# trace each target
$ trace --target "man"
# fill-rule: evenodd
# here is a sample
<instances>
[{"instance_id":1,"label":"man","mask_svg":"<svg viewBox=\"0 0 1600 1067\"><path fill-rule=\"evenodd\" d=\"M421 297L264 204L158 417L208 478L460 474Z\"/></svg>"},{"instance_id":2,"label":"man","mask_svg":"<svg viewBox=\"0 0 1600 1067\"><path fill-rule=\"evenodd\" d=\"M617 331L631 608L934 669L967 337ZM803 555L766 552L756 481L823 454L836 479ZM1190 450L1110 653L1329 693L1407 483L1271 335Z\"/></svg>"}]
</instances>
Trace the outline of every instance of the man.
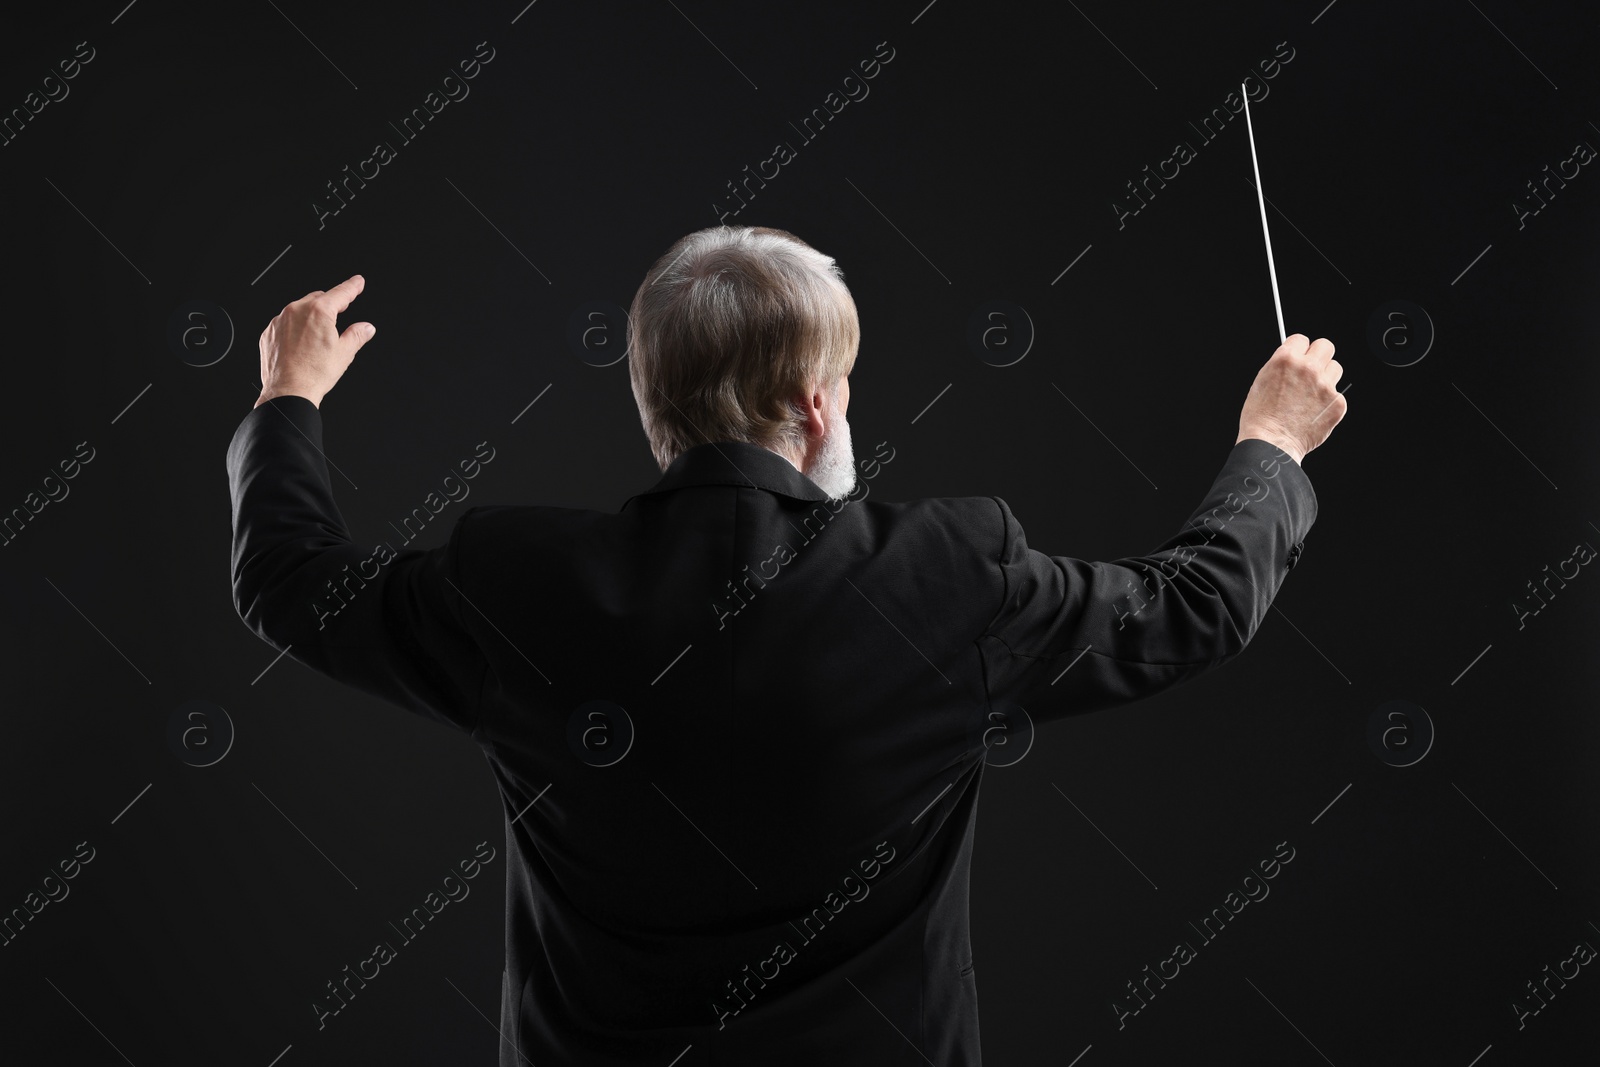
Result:
<instances>
[{"instance_id":1,"label":"man","mask_svg":"<svg viewBox=\"0 0 1600 1067\"><path fill-rule=\"evenodd\" d=\"M540 506L481 506L462 514L443 548L370 553L351 542L331 494L318 407L375 328L335 325L365 285L360 275L287 305L261 335L262 395L229 446L235 606L251 629L307 667L470 735L484 750L505 802L507 916L499 1063L666 1064L978 1064L980 1043L967 894L976 800L994 725L1019 701L1037 724L1146 697L1235 658L1255 633L1317 513L1301 461L1345 414L1333 344L1293 334L1260 369L1244 403L1236 441L1190 521L1151 554L1095 564L1029 549L1011 509L997 497L867 501L865 489L894 453L881 445L858 478L845 414L859 331L854 303L833 260L780 229L722 226L684 236L652 266L633 301L629 375L661 479L613 513Z\"/></svg>"}]
</instances>

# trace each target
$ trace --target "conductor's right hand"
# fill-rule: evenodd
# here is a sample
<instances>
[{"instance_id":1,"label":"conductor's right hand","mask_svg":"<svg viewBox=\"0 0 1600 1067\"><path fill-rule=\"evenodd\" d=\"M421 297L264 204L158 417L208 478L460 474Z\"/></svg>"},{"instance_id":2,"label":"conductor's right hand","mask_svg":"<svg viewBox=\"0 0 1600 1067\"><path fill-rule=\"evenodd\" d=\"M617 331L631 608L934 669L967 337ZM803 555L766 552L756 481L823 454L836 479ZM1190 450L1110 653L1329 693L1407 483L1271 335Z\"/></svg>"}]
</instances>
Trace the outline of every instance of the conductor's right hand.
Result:
<instances>
[{"instance_id":1,"label":"conductor's right hand","mask_svg":"<svg viewBox=\"0 0 1600 1067\"><path fill-rule=\"evenodd\" d=\"M1241 412L1238 441L1260 438L1281 448L1300 464L1304 456L1324 442L1348 409L1344 395L1334 388L1342 374L1342 366L1334 359L1335 345L1324 337L1311 343L1304 334L1290 334L1259 371L1251 385Z\"/></svg>"}]
</instances>

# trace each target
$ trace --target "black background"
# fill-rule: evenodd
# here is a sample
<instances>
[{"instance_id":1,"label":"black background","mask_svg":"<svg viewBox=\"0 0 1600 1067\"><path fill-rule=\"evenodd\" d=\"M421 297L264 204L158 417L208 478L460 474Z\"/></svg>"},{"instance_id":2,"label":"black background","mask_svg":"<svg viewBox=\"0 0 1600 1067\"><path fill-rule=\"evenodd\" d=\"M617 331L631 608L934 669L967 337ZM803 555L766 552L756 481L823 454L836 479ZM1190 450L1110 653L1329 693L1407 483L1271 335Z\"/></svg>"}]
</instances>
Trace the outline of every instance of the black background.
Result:
<instances>
[{"instance_id":1,"label":"black background","mask_svg":"<svg viewBox=\"0 0 1600 1067\"><path fill-rule=\"evenodd\" d=\"M1098 560L1144 552L1178 528L1232 445L1245 389L1279 341L1243 115L1207 144L1190 129L1285 41L1292 54L1251 107L1287 329L1336 342L1350 413L1307 463L1321 509L1300 563L1243 659L1159 699L1043 729L1024 761L989 770L973 882L973 931L987 1063L1550 1064L1593 1048L1600 981L1587 966L1520 1029L1513 1003L1582 941L1599 946L1594 640L1600 581L1585 568L1518 629L1527 583L1600 538L1594 407L1595 176L1587 165L1518 226L1527 184L1599 140L1593 11L1575 3L1076 5L659 2L317 7L297 0L221 6L115 0L13 17L1 45L0 109L8 113L84 40L95 58L0 151L7 333L0 506L7 515L85 440L95 456L0 552L5 729L0 913L10 914L84 840L96 857L0 951L6 1060L94 1064L492 1063L495 1053L504 897L502 861L321 1032L309 1002L482 840L504 853L500 798L471 741L280 661L239 622L230 599L225 446L259 390L256 336L286 302L360 272L368 287L348 314L380 329L322 408L337 494L358 542L376 542L482 439L497 449L471 500L612 508L656 479L622 363L568 344L574 311L594 300L626 307L648 264L683 233L716 223L727 184L789 140L799 154L729 222L781 226L839 259L864 331L849 409L858 457L887 440L897 458L873 490L887 499L994 493L1010 502L1036 549ZM1000 368L967 343L973 313L993 299L1023 307L1035 333L1025 358ZM1213 944L1189 930L1282 841L1296 857ZM410 145L389 130L484 40L495 57ZM1183 939L1199 956L1120 1030L1112 1001ZM895 57L809 144L792 129L883 43ZM381 139L399 145L394 161L319 229L313 203ZM1120 227L1113 204L1182 139L1198 155ZM1382 753L1367 740L1373 710L1394 699L1424 708L1435 737L1419 762L1425 725L1415 712ZM223 309L236 332L227 355L221 315L202 316L186 350L167 341L174 314L192 299ZM1426 310L1399 321L1387 347L1366 340L1375 311L1398 299ZM168 741L174 710L194 699L213 708L185 749ZM1026 348L1028 328L1013 316L1000 337Z\"/></svg>"}]
</instances>

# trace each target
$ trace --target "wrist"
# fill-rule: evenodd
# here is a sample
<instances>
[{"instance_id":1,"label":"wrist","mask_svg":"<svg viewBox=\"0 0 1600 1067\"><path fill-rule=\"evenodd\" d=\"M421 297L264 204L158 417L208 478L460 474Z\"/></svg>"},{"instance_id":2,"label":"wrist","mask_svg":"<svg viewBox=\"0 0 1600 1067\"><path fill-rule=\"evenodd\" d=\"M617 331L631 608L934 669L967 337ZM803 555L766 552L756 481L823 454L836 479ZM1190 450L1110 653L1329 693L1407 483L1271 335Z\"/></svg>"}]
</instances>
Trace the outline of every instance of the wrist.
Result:
<instances>
[{"instance_id":1,"label":"wrist","mask_svg":"<svg viewBox=\"0 0 1600 1067\"><path fill-rule=\"evenodd\" d=\"M264 387L255 403L256 407L272 399L282 396L290 395L299 396L307 399L320 409L320 402L326 393L286 383Z\"/></svg>"},{"instance_id":2,"label":"wrist","mask_svg":"<svg viewBox=\"0 0 1600 1067\"><path fill-rule=\"evenodd\" d=\"M1304 452L1296 442L1286 434L1263 428L1241 428L1236 444L1248 439L1262 440L1277 447L1289 455L1297 465L1302 464Z\"/></svg>"}]
</instances>

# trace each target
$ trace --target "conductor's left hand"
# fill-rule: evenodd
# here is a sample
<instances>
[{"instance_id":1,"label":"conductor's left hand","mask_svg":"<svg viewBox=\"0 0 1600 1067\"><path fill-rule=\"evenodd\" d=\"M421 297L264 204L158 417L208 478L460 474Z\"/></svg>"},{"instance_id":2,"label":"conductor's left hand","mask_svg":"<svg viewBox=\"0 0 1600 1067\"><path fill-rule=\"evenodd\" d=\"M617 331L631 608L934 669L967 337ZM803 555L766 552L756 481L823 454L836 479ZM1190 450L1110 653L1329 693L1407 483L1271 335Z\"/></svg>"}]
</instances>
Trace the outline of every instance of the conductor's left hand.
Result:
<instances>
[{"instance_id":1,"label":"conductor's left hand","mask_svg":"<svg viewBox=\"0 0 1600 1067\"><path fill-rule=\"evenodd\" d=\"M281 395L301 395L319 407L324 395L334 387L361 347L375 335L375 325L364 321L348 325L341 334L335 321L364 289L364 279L358 273L327 291L314 291L287 305L270 321L260 337L262 391L255 406Z\"/></svg>"}]
</instances>

